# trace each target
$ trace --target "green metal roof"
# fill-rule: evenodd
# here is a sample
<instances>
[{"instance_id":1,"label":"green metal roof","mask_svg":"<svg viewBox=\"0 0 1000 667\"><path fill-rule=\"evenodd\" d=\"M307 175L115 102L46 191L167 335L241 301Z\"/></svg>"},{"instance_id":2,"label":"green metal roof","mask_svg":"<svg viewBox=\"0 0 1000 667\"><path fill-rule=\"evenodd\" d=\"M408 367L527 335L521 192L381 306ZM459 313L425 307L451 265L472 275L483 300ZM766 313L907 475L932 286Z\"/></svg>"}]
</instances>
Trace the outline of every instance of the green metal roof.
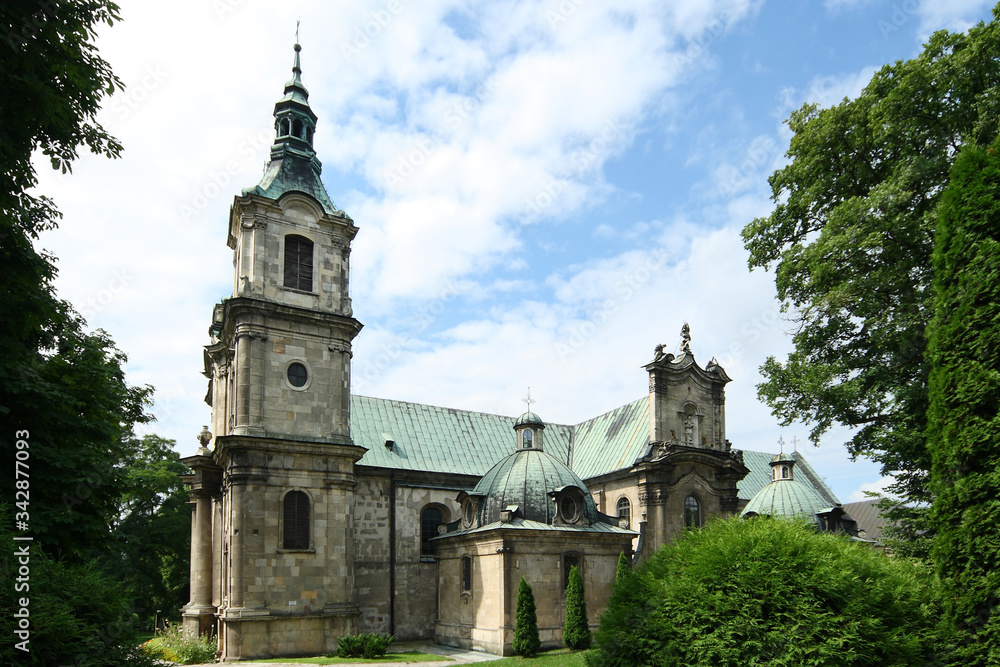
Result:
<instances>
[{"instance_id":1,"label":"green metal roof","mask_svg":"<svg viewBox=\"0 0 1000 667\"><path fill-rule=\"evenodd\" d=\"M554 519L556 507L548 493L569 486L578 487L582 493L584 502L583 515L589 522L597 521L597 509L584 483L569 467L544 451L534 450L521 450L510 454L495 465L483 476L470 495L484 497L479 504L479 521L484 524L499 520L501 510L515 504L525 519L549 523Z\"/></svg>"},{"instance_id":2,"label":"green metal roof","mask_svg":"<svg viewBox=\"0 0 1000 667\"><path fill-rule=\"evenodd\" d=\"M355 443L368 449L358 465L392 469L465 474L480 477L516 450L515 418L505 416L378 398L351 396L351 434ZM595 418L573 426L545 423L542 450L570 468L582 480L628 468L648 452L648 399L644 397ZM739 483L739 498L749 499L771 482L770 462L774 454L743 450L744 462L751 472ZM830 506L840 503L800 453L795 452L797 481L811 489Z\"/></svg>"},{"instance_id":3,"label":"green metal roof","mask_svg":"<svg viewBox=\"0 0 1000 667\"><path fill-rule=\"evenodd\" d=\"M648 398L642 398L575 426L572 447L571 467L581 478L586 479L629 467L647 452L649 441L649 425Z\"/></svg>"},{"instance_id":4,"label":"green metal roof","mask_svg":"<svg viewBox=\"0 0 1000 667\"><path fill-rule=\"evenodd\" d=\"M746 515L751 513L768 516L803 516L814 519L817 513L829 508L829 503L816 491L810 486L796 479L780 479L770 483L753 496L741 514Z\"/></svg>"},{"instance_id":5,"label":"green metal roof","mask_svg":"<svg viewBox=\"0 0 1000 667\"><path fill-rule=\"evenodd\" d=\"M571 532L609 533L614 534L636 535L636 532L628 529L602 522L598 522L587 525L566 525L560 524L554 525L520 518L516 518L507 523L498 521L471 529L454 531L434 539L442 539L458 535L464 535L495 530L541 530Z\"/></svg>"}]
</instances>

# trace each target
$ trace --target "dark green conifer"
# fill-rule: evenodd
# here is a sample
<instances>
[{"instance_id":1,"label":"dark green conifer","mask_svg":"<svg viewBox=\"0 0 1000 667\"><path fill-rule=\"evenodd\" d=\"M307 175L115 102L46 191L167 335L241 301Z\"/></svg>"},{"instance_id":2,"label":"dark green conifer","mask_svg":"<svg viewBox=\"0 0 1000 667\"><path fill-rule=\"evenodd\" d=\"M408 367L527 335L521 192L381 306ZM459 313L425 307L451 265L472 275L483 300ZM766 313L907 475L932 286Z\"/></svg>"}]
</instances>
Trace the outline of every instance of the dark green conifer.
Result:
<instances>
[{"instance_id":1,"label":"dark green conifer","mask_svg":"<svg viewBox=\"0 0 1000 667\"><path fill-rule=\"evenodd\" d=\"M615 581L617 582L623 579L630 571L630 560L623 551L619 558L616 573Z\"/></svg>"},{"instance_id":2,"label":"dark green conifer","mask_svg":"<svg viewBox=\"0 0 1000 667\"><path fill-rule=\"evenodd\" d=\"M586 602L584 596L582 577L579 570L576 566L572 566L570 570L566 592L566 611L563 634L563 642L568 648L576 650L589 648L591 644L591 634L587 617Z\"/></svg>"},{"instance_id":3,"label":"dark green conifer","mask_svg":"<svg viewBox=\"0 0 1000 667\"><path fill-rule=\"evenodd\" d=\"M932 526L938 533L931 553L940 574L950 590L946 598L950 620L961 633L955 658L962 664L979 665L995 664L1000 657L1000 604L1000 484L1000 141L988 148L964 148L954 163L949 184L942 195L933 259L934 318L928 328L929 398L927 446L932 456L931 487L934 497L931 513Z\"/></svg>"},{"instance_id":4,"label":"dark green conifer","mask_svg":"<svg viewBox=\"0 0 1000 667\"><path fill-rule=\"evenodd\" d=\"M529 657L537 654L540 648L540 642L537 621L535 602L532 590L527 581L522 577L519 584L516 606L514 637L512 645L513 651L518 655Z\"/></svg>"}]
</instances>

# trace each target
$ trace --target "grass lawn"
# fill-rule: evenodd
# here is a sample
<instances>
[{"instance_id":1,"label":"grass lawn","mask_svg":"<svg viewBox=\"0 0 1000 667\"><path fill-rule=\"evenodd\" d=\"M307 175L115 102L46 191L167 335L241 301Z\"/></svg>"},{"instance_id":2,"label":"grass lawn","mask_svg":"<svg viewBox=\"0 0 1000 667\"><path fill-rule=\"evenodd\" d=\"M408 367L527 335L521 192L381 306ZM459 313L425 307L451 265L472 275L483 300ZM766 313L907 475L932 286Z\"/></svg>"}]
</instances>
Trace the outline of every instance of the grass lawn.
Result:
<instances>
[{"instance_id":1,"label":"grass lawn","mask_svg":"<svg viewBox=\"0 0 1000 667\"><path fill-rule=\"evenodd\" d=\"M413 651L394 653L390 652L381 657L373 659L353 658L323 657L291 658L280 658L261 660L254 660L254 662L269 663L299 663L321 665L351 663L384 663L388 662L411 663L450 660L445 657Z\"/></svg>"},{"instance_id":2,"label":"grass lawn","mask_svg":"<svg viewBox=\"0 0 1000 667\"><path fill-rule=\"evenodd\" d=\"M519 657L507 658L482 663L483 667L585 667L585 656L588 651L571 651L567 649L559 649L540 654L534 658L523 658ZM264 663L298 663L320 665L350 663L374 663L395 662L406 663L449 660L442 656L422 653L415 651L388 653L382 657L370 660L351 658L328 658L322 657L300 658L281 658L253 661Z\"/></svg>"},{"instance_id":3,"label":"grass lawn","mask_svg":"<svg viewBox=\"0 0 1000 667\"><path fill-rule=\"evenodd\" d=\"M506 658L482 663L484 667L585 667L585 657L588 651L571 651L567 649L558 649L551 651L544 652L533 658L524 658L520 657Z\"/></svg>"}]
</instances>

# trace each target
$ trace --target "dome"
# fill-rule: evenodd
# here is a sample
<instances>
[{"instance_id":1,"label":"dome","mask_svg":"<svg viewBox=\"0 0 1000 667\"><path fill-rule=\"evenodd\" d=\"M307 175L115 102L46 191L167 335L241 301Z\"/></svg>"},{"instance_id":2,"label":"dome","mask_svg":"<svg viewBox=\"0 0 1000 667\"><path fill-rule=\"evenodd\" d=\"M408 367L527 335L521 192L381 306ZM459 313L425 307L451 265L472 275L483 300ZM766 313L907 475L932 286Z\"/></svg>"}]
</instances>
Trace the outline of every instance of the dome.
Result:
<instances>
[{"instance_id":1,"label":"dome","mask_svg":"<svg viewBox=\"0 0 1000 667\"><path fill-rule=\"evenodd\" d=\"M544 428L544 423L538 415L530 411L529 411L522 414L516 421L514 427L516 428L520 426L539 426Z\"/></svg>"},{"instance_id":2,"label":"dome","mask_svg":"<svg viewBox=\"0 0 1000 667\"><path fill-rule=\"evenodd\" d=\"M816 514L821 511L830 507L830 503L821 497L816 491L804 484L793 479L779 479L771 482L753 496L742 512L742 516L753 514L771 516L803 516L813 520L817 519Z\"/></svg>"},{"instance_id":3,"label":"dome","mask_svg":"<svg viewBox=\"0 0 1000 667\"><path fill-rule=\"evenodd\" d=\"M479 527L500 521L500 511L515 504L519 510L518 515L527 520L551 524L557 515L556 504L550 494L566 495L563 491L569 487L576 487L582 497L582 518L584 525L598 521L597 509L585 485L570 468L550 455L540 450L521 450L510 455L496 464L484 475L470 495L479 498L476 514Z\"/></svg>"}]
</instances>

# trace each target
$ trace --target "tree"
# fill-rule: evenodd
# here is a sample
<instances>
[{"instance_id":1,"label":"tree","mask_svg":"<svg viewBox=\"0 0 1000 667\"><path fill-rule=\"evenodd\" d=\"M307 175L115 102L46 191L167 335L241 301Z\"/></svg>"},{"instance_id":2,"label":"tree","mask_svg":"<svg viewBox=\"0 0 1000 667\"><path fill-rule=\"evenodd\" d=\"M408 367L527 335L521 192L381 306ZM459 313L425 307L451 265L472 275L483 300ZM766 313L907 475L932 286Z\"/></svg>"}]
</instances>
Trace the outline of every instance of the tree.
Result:
<instances>
[{"instance_id":1,"label":"tree","mask_svg":"<svg viewBox=\"0 0 1000 667\"><path fill-rule=\"evenodd\" d=\"M118 503L117 520L112 531L117 547L115 569L123 580L128 581L135 604L135 610L144 624L151 628L158 609L160 617L179 620L180 608L188 601L191 516L189 493L180 477L189 471L179 460L174 441L147 434L142 439L133 439L130 449L136 453L123 467L121 492Z\"/></svg>"},{"instance_id":2,"label":"tree","mask_svg":"<svg viewBox=\"0 0 1000 667\"><path fill-rule=\"evenodd\" d=\"M934 317L928 330L928 359L930 363L930 406L928 416L928 439L933 456L931 487L935 497L930 518L938 534L932 554L941 576L946 579L950 590L948 614L952 623L966 632L956 654L959 664L983 665L1000 663L1000 437L1000 153L1000 140L987 149L965 148L957 158L940 206L934 254Z\"/></svg>"},{"instance_id":3,"label":"tree","mask_svg":"<svg viewBox=\"0 0 1000 667\"><path fill-rule=\"evenodd\" d=\"M17 440L22 441L30 472L30 514L20 519L42 548L83 561L108 548L118 485L115 475L119 463L129 456L128 444L133 424L149 420L145 409L151 389L128 386L122 368L126 357L104 332L86 333L83 319L53 292L54 257L34 248L40 232L54 227L59 214L50 199L28 193L38 180L30 158L37 150L49 158L52 166L68 172L80 146L115 158L122 147L94 121L103 97L122 87L92 43L97 25L118 21L118 6L98 0L43 1L38 3L7 3L0 12L0 115L4 120L0 132L0 340L0 454L13 461ZM14 477L5 477L1 487L4 498L14 498Z\"/></svg>"},{"instance_id":4,"label":"tree","mask_svg":"<svg viewBox=\"0 0 1000 667\"><path fill-rule=\"evenodd\" d=\"M766 665L845 667L849 666L928 665L939 653L941 639L936 628L938 607L932 567L917 561L891 556L840 536L816 532L811 523L765 518L745 519L736 518L713 522L699 531L689 531L636 567L632 575L617 583L595 638L598 649L587 662L593 667L644 665L682 665L686 667L748 667Z\"/></svg>"},{"instance_id":5,"label":"tree","mask_svg":"<svg viewBox=\"0 0 1000 667\"><path fill-rule=\"evenodd\" d=\"M761 368L765 379L758 392L785 425L800 420L812 425L810 437L816 443L835 423L853 429L847 447L852 456L865 455L880 463L884 474L896 477L889 491L909 502L888 518L918 523L910 535L924 534L922 511L907 519L913 508L929 502L926 427L928 365L924 358L926 326L930 319L931 254L937 207L955 155L967 146L986 145L997 136L1000 105L1000 5L990 23L977 25L966 34L935 33L918 57L882 67L857 98L823 110L809 104L792 113L787 123L794 134L787 155L792 161L769 178L775 209L769 216L753 220L742 232L751 268L774 268L777 294L794 327L794 350L784 362L771 356Z\"/></svg>"},{"instance_id":6,"label":"tree","mask_svg":"<svg viewBox=\"0 0 1000 667\"><path fill-rule=\"evenodd\" d=\"M619 557L616 573L615 581L617 582L625 578L631 572L630 562L624 551L622 552Z\"/></svg>"},{"instance_id":7,"label":"tree","mask_svg":"<svg viewBox=\"0 0 1000 667\"><path fill-rule=\"evenodd\" d=\"M591 642L591 633L587 616L586 603L584 595L582 576L578 568L574 565L570 569L566 593L566 610L563 633L563 642L570 649L578 650L590 648Z\"/></svg>"},{"instance_id":8,"label":"tree","mask_svg":"<svg viewBox=\"0 0 1000 667\"><path fill-rule=\"evenodd\" d=\"M136 617L124 586L103 572L96 562L70 563L55 559L35 547L33 542L14 542L10 506L0 505L0 541L26 550L28 561L27 587L16 591L15 577L23 562L13 547L0 558L0 567L5 585L0 588L0 629L6 640L0 644L0 664L49 666L58 665L86 665L90 667L153 667L158 663L138 649ZM26 615L30 633L22 637L15 634L21 620L14 614ZM21 649L16 645L26 639L28 643Z\"/></svg>"},{"instance_id":9,"label":"tree","mask_svg":"<svg viewBox=\"0 0 1000 667\"><path fill-rule=\"evenodd\" d=\"M526 580L522 577L519 584L516 604L514 636L511 649L518 655L528 657L535 655L540 649L540 644L535 603L532 589Z\"/></svg>"}]
</instances>

